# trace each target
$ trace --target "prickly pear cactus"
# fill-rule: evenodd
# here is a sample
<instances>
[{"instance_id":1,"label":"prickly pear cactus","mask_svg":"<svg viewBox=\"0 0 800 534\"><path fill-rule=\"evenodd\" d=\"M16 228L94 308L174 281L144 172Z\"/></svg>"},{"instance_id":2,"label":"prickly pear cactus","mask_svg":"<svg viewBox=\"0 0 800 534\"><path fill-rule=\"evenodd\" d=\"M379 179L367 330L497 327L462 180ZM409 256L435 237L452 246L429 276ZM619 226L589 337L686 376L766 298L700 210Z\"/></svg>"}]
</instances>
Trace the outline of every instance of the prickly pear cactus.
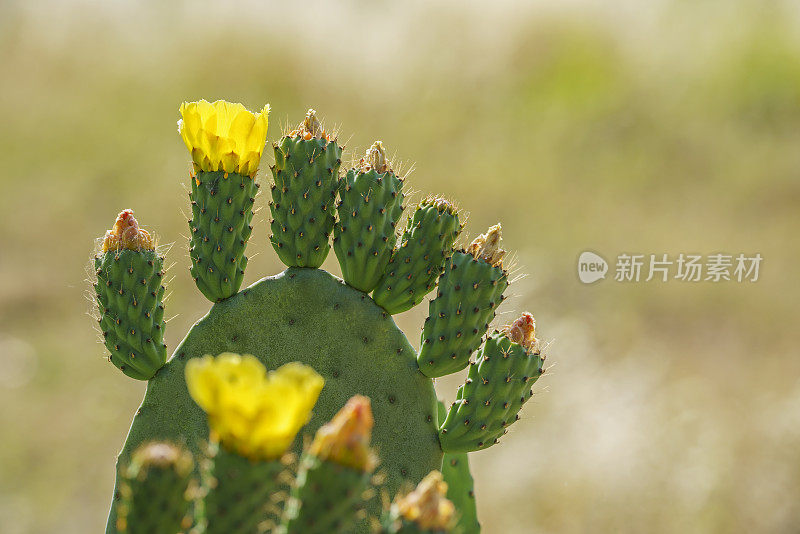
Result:
<instances>
[{"instance_id":1,"label":"prickly pear cactus","mask_svg":"<svg viewBox=\"0 0 800 534\"><path fill-rule=\"evenodd\" d=\"M378 141L353 169L340 176L342 149L310 109L299 126L274 145L271 192L271 244L288 269L240 290L253 210L261 202L255 177L265 144L268 106L255 115L239 104L200 102L183 104L179 130L192 156L190 242L191 272L199 289L214 305L193 327L166 363L163 343L162 260L132 215L124 217L135 230L113 229L97 259L97 303L111 361L131 377L147 381L147 390L118 459L118 480L106 533L115 533L125 469L138 446L154 440L179 444L197 458L207 458L205 470L195 469L198 480L213 480L199 499L194 528L223 532L309 532L323 524L331 532L365 532L369 522L349 518L347 502L368 486L374 464L354 464L318 445L303 453L293 489L279 488L277 452L301 453L303 440L294 436L304 424L303 436L319 431L354 396L369 402L371 442L383 493L391 498L442 467L444 454L462 454L490 446L513 423L532 383L543 370L532 330L519 322L493 335L479 348L508 284L498 224L462 250L452 250L462 227L458 210L446 199L431 196L418 204L399 236L395 230L403 208L403 177L396 175ZM400 509L415 510L414 498L396 502L391 512L381 513L380 504L365 503L365 515L388 532L439 532L455 520L463 533L479 532L473 499L469 513L455 513L426 530ZM263 378L244 378L222 365L223 380L204 376L199 362L223 353L244 354L272 373ZM263 392L299 380L301 364L320 376L320 389L302 394L312 401L276 405L263 400ZM417 305L437 286L417 353L391 316ZM470 364L474 352L477 359L447 416L439 417L432 378L459 371ZM258 427L252 417L286 421L291 433L264 432L255 446L240 435L244 428ZM214 411L214 399L233 388L241 388L241 411ZM247 523L222 519L235 502L240 509L242 491L250 496ZM345 280L318 268L328 254L332 240ZM439 479L427 481L422 491L446 513L448 504L434 498L447 485ZM470 480L466 460L450 472L459 491ZM324 519L318 508L336 512ZM252 483L275 479L274 486ZM326 442L323 430L314 441Z\"/></svg>"}]
</instances>

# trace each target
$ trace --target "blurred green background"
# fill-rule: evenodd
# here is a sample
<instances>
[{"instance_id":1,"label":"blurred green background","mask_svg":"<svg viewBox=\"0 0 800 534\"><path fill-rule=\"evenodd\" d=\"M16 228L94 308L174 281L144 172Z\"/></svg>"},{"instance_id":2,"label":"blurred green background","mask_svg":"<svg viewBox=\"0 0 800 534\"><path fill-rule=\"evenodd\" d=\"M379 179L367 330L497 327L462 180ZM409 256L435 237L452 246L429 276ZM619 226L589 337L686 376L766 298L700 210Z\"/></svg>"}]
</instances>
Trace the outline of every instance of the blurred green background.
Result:
<instances>
[{"instance_id":1,"label":"blurred green background","mask_svg":"<svg viewBox=\"0 0 800 534\"><path fill-rule=\"evenodd\" d=\"M352 159L379 137L411 173L415 197L441 191L468 211L470 238L500 219L520 274L499 323L526 309L533 311L552 366L536 388L537 394L501 444L473 455L480 515L487 533L594 532L790 532L800 527L800 352L797 347L800 247L800 8L796 3L764 1L641 1L413 2L200 3L196 2L1 2L0 17L0 528L5 534L101 532L113 479L114 458L145 388L109 365L89 314L87 258L120 209L128 207L171 248L167 339L171 348L209 306L190 281L186 248L189 158L175 128L180 101L203 98L241 101L252 109L272 103L270 140L312 106L340 131ZM579 283L575 260L587 248L613 261L619 253L760 253L764 257L759 282ZM246 284L282 269L267 240L266 208L256 215ZM415 345L427 309L424 305L395 318ZM437 383L440 395L452 400L460 376ZM339 272L332 253L326 268Z\"/></svg>"}]
</instances>

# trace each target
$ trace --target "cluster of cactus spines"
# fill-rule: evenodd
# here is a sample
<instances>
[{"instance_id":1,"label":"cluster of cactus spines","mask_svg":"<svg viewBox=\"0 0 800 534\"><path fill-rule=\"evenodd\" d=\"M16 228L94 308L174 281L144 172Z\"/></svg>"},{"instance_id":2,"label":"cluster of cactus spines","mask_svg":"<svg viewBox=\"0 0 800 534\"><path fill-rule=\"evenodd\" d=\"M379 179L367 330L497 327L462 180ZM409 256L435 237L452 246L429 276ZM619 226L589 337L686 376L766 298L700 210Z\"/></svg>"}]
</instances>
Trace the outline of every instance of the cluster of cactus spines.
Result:
<instances>
[{"instance_id":1,"label":"cluster of cactus spines","mask_svg":"<svg viewBox=\"0 0 800 534\"><path fill-rule=\"evenodd\" d=\"M431 197L423 200L409 219L398 246L393 250L391 258L377 287L372 294L375 302L391 314L396 314L407 310L419 304L428 293L433 289L446 261L452 253L453 245L462 228L456 208L448 201L442 198Z\"/></svg>"},{"instance_id":2,"label":"cluster of cactus spines","mask_svg":"<svg viewBox=\"0 0 800 534\"><path fill-rule=\"evenodd\" d=\"M284 534L325 534L333 532L347 532L352 528L377 461L377 457L370 447L371 432L374 423L369 398L357 395L350 399L342 410L328 423L319 428L311 445L301 458L299 468L279 533Z\"/></svg>"},{"instance_id":3,"label":"cluster of cactus spines","mask_svg":"<svg viewBox=\"0 0 800 534\"><path fill-rule=\"evenodd\" d=\"M535 337L535 323L532 315L526 312L509 326L489 336L470 367L466 381L458 390L456 399L441 426L440 441L444 450L450 452L465 452L484 449L497 442L512 423L519 419L518 413L522 406L533 394L531 387L544 371L543 364L544 360Z\"/></svg>"},{"instance_id":4,"label":"cluster of cactus spines","mask_svg":"<svg viewBox=\"0 0 800 534\"><path fill-rule=\"evenodd\" d=\"M199 290L215 304L193 327L167 363L163 334L163 263L149 234L139 228L129 209L122 213L94 259L100 324L111 361L127 375L150 382L118 460L117 484L106 533L131 523L133 506L123 507L128 465L139 445L158 439L183 444L196 458L193 477L202 476L193 526L198 532L313 531L320 529L366 532L366 522L356 522L352 505L362 506L370 519L381 515L375 499L358 502L375 465L364 460L369 441L363 432L344 432L345 425L323 427L312 447L304 451L294 436L304 426L313 433L334 416L346 400L358 394L368 396L376 417L371 438L380 460L381 490L391 496L440 468L459 511L451 514L435 475L409 497L396 501L381 528L389 532L446 532L454 518L463 534L480 532L466 453L492 446L516 419L544 365L529 313L483 340L508 284L498 223L462 250L452 250L462 227L456 207L438 196L420 201L399 237L395 229L403 209L403 179L394 173L380 141L373 144L359 163L340 180L342 148L310 109L301 124L274 144L270 242L288 269L240 291L257 187L255 177L266 140L268 105L255 115L239 104L201 101L182 105L179 131L192 157L191 269ZM417 305L438 285L417 353L390 317ZM468 376L450 410L437 417L433 378L457 372L469 364ZM252 356L225 355L226 380L203 379L205 356L233 352ZM331 232L344 281L318 268L329 253ZM280 457L289 450L301 456L298 475L290 486ZM261 367L251 379L241 380L239 367ZM334 435L354 438L343 447L330 447ZM426 522L424 510L437 510L440 523ZM197 371L200 378L188 386L184 378ZM365 409L344 411L364 419ZM285 395L264 395L277 388Z\"/></svg>"},{"instance_id":5,"label":"cluster of cactus spines","mask_svg":"<svg viewBox=\"0 0 800 534\"><path fill-rule=\"evenodd\" d=\"M433 471L426 476L412 492L402 496L398 496L392 504L388 514L384 521L383 534L444 534L450 532L454 527L455 508L452 502L446 498L448 485L443 479L441 472Z\"/></svg>"},{"instance_id":6,"label":"cluster of cactus spines","mask_svg":"<svg viewBox=\"0 0 800 534\"><path fill-rule=\"evenodd\" d=\"M199 290L213 303L237 294L241 286L247 262L244 252L252 231L253 206L258 188L255 178L266 136L268 105L261 113L254 115L241 106L218 102L211 104L203 102L181 105L182 119L179 123L179 130L193 158L194 172L191 176L191 190L190 194L192 217L189 221L190 237L189 251L192 263L190 271ZM231 130L244 130L244 139L238 143L228 141ZM216 112L213 121L208 116Z\"/></svg>"},{"instance_id":7,"label":"cluster of cactus spines","mask_svg":"<svg viewBox=\"0 0 800 534\"><path fill-rule=\"evenodd\" d=\"M348 171L342 182L340 190L340 200L337 207L338 220L334 230L334 250L341 266L343 279L351 286L369 294L378 284L390 260L396 241L396 225L403 211L403 179L395 174L386 158L385 150L381 141L376 141L356 166Z\"/></svg>"},{"instance_id":8,"label":"cluster of cactus spines","mask_svg":"<svg viewBox=\"0 0 800 534\"><path fill-rule=\"evenodd\" d=\"M495 310L504 298L503 293L508 285L507 274L502 265L502 260L505 253L499 246L501 238L501 226L497 224L474 240L466 250L455 252L447 262L438 282L437 296L429 304L429 314L424 324L418 361L421 372L432 378L447 375L459 371L468 365L470 356L476 350L495 315Z\"/></svg>"},{"instance_id":9,"label":"cluster of cactus spines","mask_svg":"<svg viewBox=\"0 0 800 534\"><path fill-rule=\"evenodd\" d=\"M130 534L176 533L186 531L192 524L192 503L197 482L193 480L194 462L190 453L181 447L169 443L159 442L151 442L143 445L134 452L130 463L123 473L124 483L120 489L121 499L118 506L117 529L120 533Z\"/></svg>"},{"instance_id":10,"label":"cluster of cactus spines","mask_svg":"<svg viewBox=\"0 0 800 534\"><path fill-rule=\"evenodd\" d=\"M274 145L275 164L272 168L274 183L271 190L272 200L269 205L272 218L270 239L278 256L287 266L317 268L323 263L330 249L329 237L334 228L335 216L335 199L338 189L342 149L331 135L324 130L313 109L309 109L303 122Z\"/></svg>"},{"instance_id":11,"label":"cluster of cactus spines","mask_svg":"<svg viewBox=\"0 0 800 534\"><path fill-rule=\"evenodd\" d=\"M141 380L149 380L166 362L166 346L163 341L165 325L164 314L163 258L157 253L153 239L148 232L140 228L133 215L133 211L128 209L119 214L112 229L107 231L102 241L102 249L93 259L97 279L94 287L99 313L99 323L105 345L109 352L108 359L128 376Z\"/></svg>"}]
</instances>

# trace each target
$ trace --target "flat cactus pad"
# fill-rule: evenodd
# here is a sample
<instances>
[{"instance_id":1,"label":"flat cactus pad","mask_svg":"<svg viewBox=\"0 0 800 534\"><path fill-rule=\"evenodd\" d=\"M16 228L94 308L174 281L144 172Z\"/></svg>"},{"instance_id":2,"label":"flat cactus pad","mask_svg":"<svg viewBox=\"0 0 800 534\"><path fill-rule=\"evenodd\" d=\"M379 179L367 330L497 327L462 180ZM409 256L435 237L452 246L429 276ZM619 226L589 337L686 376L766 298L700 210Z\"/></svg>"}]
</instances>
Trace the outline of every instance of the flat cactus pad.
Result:
<instances>
[{"instance_id":1,"label":"flat cactus pad","mask_svg":"<svg viewBox=\"0 0 800 534\"><path fill-rule=\"evenodd\" d=\"M189 396L184 377L185 363L192 358L229 352L254 354L271 370L291 361L300 361L313 367L327 378L311 421L302 431L308 436L333 416L354 394L363 394L371 399L375 420L372 442L380 457L379 471L385 475L387 489L392 495L405 484L417 484L429 471L441 468L442 454L437 431L436 399L432 381L419 372L413 348L391 317L367 295L346 285L338 278L321 269L291 268L277 275L265 278L228 299L213 305L209 313L195 324L168 362L148 384L143 403L137 412L117 465L127 465L131 452L144 441L163 440L184 444L192 453L199 454L208 436L206 416ZM115 514L113 507L106 532L114 532ZM301 452L302 436L295 441L294 451Z\"/></svg>"}]
</instances>

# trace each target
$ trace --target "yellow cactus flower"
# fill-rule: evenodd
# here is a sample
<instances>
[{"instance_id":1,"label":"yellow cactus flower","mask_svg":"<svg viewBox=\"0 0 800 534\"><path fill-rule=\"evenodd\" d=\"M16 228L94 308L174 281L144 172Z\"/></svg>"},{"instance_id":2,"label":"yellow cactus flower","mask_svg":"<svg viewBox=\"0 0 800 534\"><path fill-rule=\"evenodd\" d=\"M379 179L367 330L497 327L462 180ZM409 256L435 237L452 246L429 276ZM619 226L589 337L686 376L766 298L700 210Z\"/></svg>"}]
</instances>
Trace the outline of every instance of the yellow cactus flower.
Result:
<instances>
[{"instance_id":1,"label":"yellow cactus flower","mask_svg":"<svg viewBox=\"0 0 800 534\"><path fill-rule=\"evenodd\" d=\"M332 462L366 472L372 471L377 463L377 458L369 446L374 422L369 398L361 395L354 395L334 417L331 421L319 428L309 449L309 453L323 460L328 460Z\"/></svg>"},{"instance_id":2,"label":"yellow cactus flower","mask_svg":"<svg viewBox=\"0 0 800 534\"><path fill-rule=\"evenodd\" d=\"M296 362L287 364L269 373L254 356L223 353L215 358L210 355L190 360L185 371L188 390L193 399L207 414L212 437L234 452L254 460L267 460L279 458L291 445L300 429L307 423L324 383L323 378L310 367Z\"/></svg>"},{"instance_id":3,"label":"yellow cactus flower","mask_svg":"<svg viewBox=\"0 0 800 534\"><path fill-rule=\"evenodd\" d=\"M397 499L394 505L399 515L409 521L416 523L421 529L432 530L446 530L452 526L455 509L453 503L445 497L448 485L444 482L440 471L431 471L412 492Z\"/></svg>"},{"instance_id":4,"label":"yellow cactus flower","mask_svg":"<svg viewBox=\"0 0 800 534\"><path fill-rule=\"evenodd\" d=\"M241 104L219 100L213 103L201 100L197 102L185 102L179 107L182 119L178 121L178 130L191 154L196 170L234 172L251 177L255 175L265 146L268 123L268 115L270 108L268 104L258 113L252 113Z\"/></svg>"},{"instance_id":5,"label":"yellow cactus flower","mask_svg":"<svg viewBox=\"0 0 800 534\"><path fill-rule=\"evenodd\" d=\"M115 251L123 249L134 250L154 250L154 240L148 232L140 228L132 210L126 209L119 213L112 229L108 230L103 239L102 248L103 252L107 252L111 250Z\"/></svg>"}]
</instances>

